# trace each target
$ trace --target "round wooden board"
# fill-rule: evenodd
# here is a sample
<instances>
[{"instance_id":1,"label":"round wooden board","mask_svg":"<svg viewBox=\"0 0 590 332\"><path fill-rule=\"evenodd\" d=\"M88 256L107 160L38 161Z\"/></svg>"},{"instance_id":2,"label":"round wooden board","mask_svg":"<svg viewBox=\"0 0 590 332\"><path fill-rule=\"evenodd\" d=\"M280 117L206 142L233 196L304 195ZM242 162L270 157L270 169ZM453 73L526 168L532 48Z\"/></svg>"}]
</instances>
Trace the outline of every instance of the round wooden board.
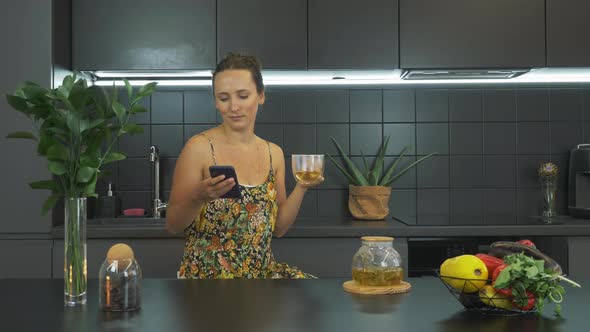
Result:
<instances>
[{"instance_id":1,"label":"round wooden board","mask_svg":"<svg viewBox=\"0 0 590 332\"><path fill-rule=\"evenodd\" d=\"M359 294L396 294L408 292L411 290L411 284L407 282L403 281L398 285L390 286L364 286L359 284L353 280L350 280L343 283L343 287L345 291L352 293Z\"/></svg>"}]
</instances>

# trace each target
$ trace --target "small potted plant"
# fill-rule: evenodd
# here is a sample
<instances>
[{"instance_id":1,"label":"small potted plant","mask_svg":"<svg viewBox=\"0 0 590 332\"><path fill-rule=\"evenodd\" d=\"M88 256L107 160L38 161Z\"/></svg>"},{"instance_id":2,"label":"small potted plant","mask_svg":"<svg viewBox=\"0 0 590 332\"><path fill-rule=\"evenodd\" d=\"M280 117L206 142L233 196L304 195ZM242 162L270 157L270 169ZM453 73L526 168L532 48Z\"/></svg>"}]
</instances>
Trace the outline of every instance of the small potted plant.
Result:
<instances>
[{"instance_id":1,"label":"small potted plant","mask_svg":"<svg viewBox=\"0 0 590 332\"><path fill-rule=\"evenodd\" d=\"M393 160L391 164L385 167L384 163L385 155L390 138L388 137L383 141L377 153L377 157L370 167L364 155L362 156L364 167L364 172L348 157L343 149L333 137L330 137L344 162L344 165L340 165L333 157L328 154L328 157L341 173L349 181L349 198L348 205L350 213L357 219L368 220L383 220L389 213L389 207L388 205L391 193L391 185L410 169L423 161L436 154L436 152L424 156L407 166L399 170L397 168L402 158L408 152L408 147L404 147L398 156Z\"/></svg>"},{"instance_id":2,"label":"small potted plant","mask_svg":"<svg viewBox=\"0 0 590 332\"><path fill-rule=\"evenodd\" d=\"M148 111L138 103L143 98L153 93L156 83L149 83L142 87L134 94L131 85L125 80L129 103L124 105L117 101L117 90L113 87L112 95L97 86L89 86L85 79L76 79L76 75L67 75L60 86L54 89L48 89L28 81L19 86L13 95L7 95L7 101L15 110L20 112L33 122L36 132L20 131L9 134L6 138L29 139L37 143L37 153L47 159L47 166L51 175L50 179L33 182L29 184L32 189L45 189L51 191L51 195L42 206L43 215L54 207L57 202L63 198L65 208L64 233L64 296L66 305L73 306L86 303L87 277L86 242L86 197L97 197L95 187L104 165L127 158L124 154L113 150L116 141L121 135L141 133L143 128L129 122L131 114Z\"/></svg>"}]
</instances>

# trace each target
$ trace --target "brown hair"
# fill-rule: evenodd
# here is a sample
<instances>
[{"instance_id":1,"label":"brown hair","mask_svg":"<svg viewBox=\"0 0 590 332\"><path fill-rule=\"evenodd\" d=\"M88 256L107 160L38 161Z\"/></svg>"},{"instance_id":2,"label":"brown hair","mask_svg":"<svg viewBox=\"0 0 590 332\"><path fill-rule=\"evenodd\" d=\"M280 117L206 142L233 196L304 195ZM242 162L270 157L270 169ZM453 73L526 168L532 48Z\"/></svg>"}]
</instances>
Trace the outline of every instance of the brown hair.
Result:
<instances>
[{"instance_id":1,"label":"brown hair","mask_svg":"<svg viewBox=\"0 0 590 332\"><path fill-rule=\"evenodd\" d=\"M234 53L230 52L217 64L212 78L213 90L214 88L214 81L217 74L223 71L233 69L243 69L248 70L251 74L256 86L256 89L259 94L264 91L264 86L261 71L261 66L260 62L257 58L253 56L243 55L238 53Z\"/></svg>"}]
</instances>

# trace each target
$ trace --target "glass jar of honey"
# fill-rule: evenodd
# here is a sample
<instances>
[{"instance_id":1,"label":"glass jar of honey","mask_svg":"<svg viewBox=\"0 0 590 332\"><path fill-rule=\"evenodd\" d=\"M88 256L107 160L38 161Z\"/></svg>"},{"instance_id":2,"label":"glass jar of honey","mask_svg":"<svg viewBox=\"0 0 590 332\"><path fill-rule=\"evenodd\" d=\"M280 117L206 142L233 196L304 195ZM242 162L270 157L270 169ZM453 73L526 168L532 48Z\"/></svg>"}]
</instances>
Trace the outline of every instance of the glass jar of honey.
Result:
<instances>
[{"instance_id":1,"label":"glass jar of honey","mask_svg":"<svg viewBox=\"0 0 590 332\"><path fill-rule=\"evenodd\" d=\"M355 254L352 261L352 276L354 281L363 286L390 286L399 285L403 279L403 274L402 261L400 255L393 247L393 237L370 236L361 237L362 245Z\"/></svg>"}]
</instances>

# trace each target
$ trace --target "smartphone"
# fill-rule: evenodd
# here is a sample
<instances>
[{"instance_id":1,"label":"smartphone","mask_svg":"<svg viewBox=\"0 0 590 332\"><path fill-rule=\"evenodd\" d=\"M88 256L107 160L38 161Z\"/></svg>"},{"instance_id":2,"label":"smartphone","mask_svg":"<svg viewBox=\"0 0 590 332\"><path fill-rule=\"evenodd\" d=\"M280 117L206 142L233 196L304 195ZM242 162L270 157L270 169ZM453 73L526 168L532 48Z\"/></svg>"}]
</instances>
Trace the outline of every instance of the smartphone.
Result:
<instances>
[{"instance_id":1,"label":"smartphone","mask_svg":"<svg viewBox=\"0 0 590 332\"><path fill-rule=\"evenodd\" d=\"M241 193L235 169L231 166L214 165L209 167L210 176L213 178L222 175L226 175L224 180L230 178L234 178L235 184L229 191L219 198L241 198Z\"/></svg>"}]
</instances>

